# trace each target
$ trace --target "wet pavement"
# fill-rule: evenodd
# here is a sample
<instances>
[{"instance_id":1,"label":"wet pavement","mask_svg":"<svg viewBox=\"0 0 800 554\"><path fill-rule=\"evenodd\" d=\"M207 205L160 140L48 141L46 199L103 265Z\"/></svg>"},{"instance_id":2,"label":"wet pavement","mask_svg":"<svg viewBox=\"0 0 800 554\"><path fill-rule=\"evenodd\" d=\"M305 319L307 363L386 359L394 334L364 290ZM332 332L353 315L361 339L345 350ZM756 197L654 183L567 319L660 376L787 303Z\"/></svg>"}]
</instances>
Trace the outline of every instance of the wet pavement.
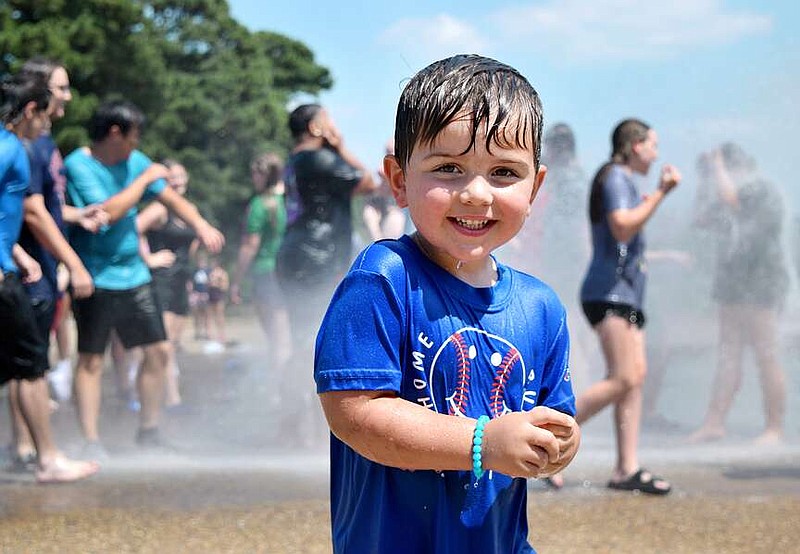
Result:
<instances>
[{"instance_id":1,"label":"wet pavement","mask_svg":"<svg viewBox=\"0 0 800 554\"><path fill-rule=\"evenodd\" d=\"M311 450L288 446L275 423L281 419L268 356L258 350L260 331L251 317L232 317L230 333L241 343L224 353L203 354L203 344L189 339L180 360L186 410L165 415L163 432L176 448L168 452L143 452L133 444L138 417L115 397L113 375L105 374L101 435L110 454L98 475L84 482L54 486L35 486L32 475L0 472L0 552L201 552L330 553L326 444L319 443ZM661 408L679 427L668 432L647 430L642 435L641 463L672 480L675 492L663 499L609 491L604 486L613 463L614 449L608 413L584 427L584 442L578 457L566 473L567 487L553 492L539 482L531 482L529 514L532 542L540 553L679 553L800 552L800 418L798 414L800 375L793 349L787 347L785 359L789 383L786 444L768 447L752 445L763 421L756 379L751 370L743 388L757 393L740 395L731 418L732 434L725 440L702 446L687 446L683 438L699 420L705 408L711 372L701 368L713 367L712 347L673 358L660 403ZM79 453L81 445L73 406L64 405L52 416L58 442L70 455ZM0 431L0 445L10 440L6 423ZM3 396L0 410L8 409Z\"/></svg>"}]
</instances>

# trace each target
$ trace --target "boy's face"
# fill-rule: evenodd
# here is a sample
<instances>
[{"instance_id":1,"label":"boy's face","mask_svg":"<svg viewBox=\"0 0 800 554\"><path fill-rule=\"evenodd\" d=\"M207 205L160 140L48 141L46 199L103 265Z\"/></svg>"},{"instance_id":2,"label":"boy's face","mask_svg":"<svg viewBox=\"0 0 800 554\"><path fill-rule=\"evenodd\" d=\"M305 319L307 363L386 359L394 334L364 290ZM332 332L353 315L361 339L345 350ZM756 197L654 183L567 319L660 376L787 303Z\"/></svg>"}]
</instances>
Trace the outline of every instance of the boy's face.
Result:
<instances>
[{"instance_id":1,"label":"boy's face","mask_svg":"<svg viewBox=\"0 0 800 554\"><path fill-rule=\"evenodd\" d=\"M515 146L502 148L493 143L489 152L485 147L485 129L479 129L474 147L465 153L471 137L470 122L462 118L449 124L430 145L416 144L404 173L393 156L386 156L384 167L399 207L409 207L410 215L418 231L435 251L434 257L446 256L462 262L481 261L494 250L510 240L518 233L530 211L530 207L546 173L546 167L535 168L533 150Z\"/></svg>"}]
</instances>

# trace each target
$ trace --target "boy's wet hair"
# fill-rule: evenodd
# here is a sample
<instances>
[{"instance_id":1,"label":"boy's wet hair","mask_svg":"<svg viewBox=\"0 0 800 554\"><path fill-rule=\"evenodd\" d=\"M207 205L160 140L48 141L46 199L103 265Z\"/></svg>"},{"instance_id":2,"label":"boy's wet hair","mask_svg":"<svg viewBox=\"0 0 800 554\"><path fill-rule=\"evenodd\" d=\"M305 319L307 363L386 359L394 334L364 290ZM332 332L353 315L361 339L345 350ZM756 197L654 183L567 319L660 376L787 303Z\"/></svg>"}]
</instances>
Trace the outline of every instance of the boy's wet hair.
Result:
<instances>
[{"instance_id":1,"label":"boy's wet hair","mask_svg":"<svg viewBox=\"0 0 800 554\"><path fill-rule=\"evenodd\" d=\"M93 141L99 141L104 139L109 135L110 131L113 126L118 126L123 135L127 135L133 128L137 128L142 132L145 122L145 117L142 111L133 103L125 100L113 100L105 102L99 106L92 115L88 124L88 132L89 138Z\"/></svg>"},{"instance_id":2,"label":"boy's wet hair","mask_svg":"<svg viewBox=\"0 0 800 554\"><path fill-rule=\"evenodd\" d=\"M51 95L45 80L29 74L18 73L0 84L0 120L5 125L16 125L23 117L25 108L29 103L34 102L36 111L46 110L49 104Z\"/></svg>"},{"instance_id":3,"label":"boy's wet hair","mask_svg":"<svg viewBox=\"0 0 800 554\"><path fill-rule=\"evenodd\" d=\"M403 90L397 109L395 129L395 155L401 168L405 169L416 145L433 143L442 130L455 120L467 115L471 120L471 140L465 152L473 148L481 125L486 124L486 149L490 150L492 144L502 147L520 147L533 150L535 168L539 167L543 118L541 101L535 89L517 70L496 60L476 55L457 55L433 63L416 74Z\"/></svg>"},{"instance_id":4,"label":"boy's wet hair","mask_svg":"<svg viewBox=\"0 0 800 554\"><path fill-rule=\"evenodd\" d=\"M322 106L318 104L305 104L298 107L292 111L289 117L289 128L294 140L301 138L308 129L310 123L322 109Z\"/></svg>"}]
</instances>

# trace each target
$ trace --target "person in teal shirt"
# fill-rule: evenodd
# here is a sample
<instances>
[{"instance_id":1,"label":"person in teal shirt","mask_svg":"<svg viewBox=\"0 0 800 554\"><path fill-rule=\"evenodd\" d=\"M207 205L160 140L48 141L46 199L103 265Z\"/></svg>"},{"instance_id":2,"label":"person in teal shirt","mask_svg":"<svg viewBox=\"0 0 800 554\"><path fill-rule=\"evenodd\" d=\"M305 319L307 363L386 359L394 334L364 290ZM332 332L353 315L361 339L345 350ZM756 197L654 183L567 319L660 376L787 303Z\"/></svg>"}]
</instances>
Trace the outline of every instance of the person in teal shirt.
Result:
<instances>
[{"instance_id":1,"label":"person in teal shirt","mask_svg":"<svg viewBox=\"0 0 800 554\"><path fill-rule=\"evenodd\" d=\"M167 167L154 163L137 148L144 119L143 113L132 103L122 100L106 102L98 107L89 123L90 146L78 149L65 158L68 199L77 207L100 203L108 214L110 224L94 235L78 230L71 236L71 243L92 276L96 287L93 296L75 301L74 309L78 333L78 362L75 383L79 419L86 444L85 453L98 457L108 456L100 442L98 424L101 396L101 380L104 353L113 328L126 349L142 345L144 356L137 383L141 407L137 443L143 446L163 446L163 441L158 430L168 356L168 346L160 308L153 292L149 270L139 253L139 239L136 227L136 206L141 200L157 199L195 230L200 241L212 252L219 252L225 237L202 217L196 207L166 185Z\"/></svg>"}]
</instances>

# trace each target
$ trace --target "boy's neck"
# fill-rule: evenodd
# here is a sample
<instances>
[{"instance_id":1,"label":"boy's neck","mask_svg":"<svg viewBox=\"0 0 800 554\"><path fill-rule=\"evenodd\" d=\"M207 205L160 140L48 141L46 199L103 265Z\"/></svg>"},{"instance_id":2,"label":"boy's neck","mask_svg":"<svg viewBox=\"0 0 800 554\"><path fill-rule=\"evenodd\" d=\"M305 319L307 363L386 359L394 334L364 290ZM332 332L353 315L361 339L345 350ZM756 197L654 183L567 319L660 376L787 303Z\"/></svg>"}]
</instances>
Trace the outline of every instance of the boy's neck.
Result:
<instances>
[{"instance_id":1,"label":"boy's neck","mask_svg":"<svg viewBox=\"0 0 800 554\"><path fill-rule=\"evenodd\" d=\"M460 280L474 287L490 287L496 285L498 278L498 272L495 260L490 256L476 261L468 262L456 259L444 252L437 253L430 243L416 231L410 236L422 253L430 260Z\"/></svg>"}]
</instances>

